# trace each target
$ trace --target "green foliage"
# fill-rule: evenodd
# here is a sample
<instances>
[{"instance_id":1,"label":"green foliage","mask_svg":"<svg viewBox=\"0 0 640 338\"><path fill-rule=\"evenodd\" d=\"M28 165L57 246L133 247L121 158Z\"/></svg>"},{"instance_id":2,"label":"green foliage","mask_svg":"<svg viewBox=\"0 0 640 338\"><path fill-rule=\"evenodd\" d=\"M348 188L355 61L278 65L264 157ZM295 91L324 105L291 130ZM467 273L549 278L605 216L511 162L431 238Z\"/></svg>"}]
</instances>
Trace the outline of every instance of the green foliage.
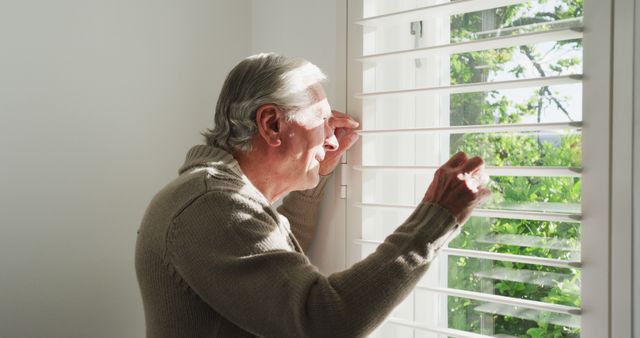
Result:
<instances>
[{"instance_id":1,"label":"green foliage","mask_svg":"<svg viewBox=\"0 0 640 338\"><path fill-rule=\"evenodd\" d=\"M465 257L449 256L448 286L453 288L572 306L580 306L580 270L508 262L496 262ZM491 219L472 217L464 227L462 234L450 243L451 247L521 255L561 259L572 259L580 244L580 227L578 223L571 223L509 219ZM452 135L450 139L451 154L461 150L471 155L483 157L489 166L532 166L581 167L581 133L559 133L548 135L532 133L510 134L504 133ZM486 81L497 74L509 74L514 78L530 77L532 73L540 77L569 74L582 66L581 58L570 53L550 61L545 59L550 53L569 50L581 52L582 40L558 41L544 52L534 45L451 55L451 84L460 84ZM450 97L451 125L494 124L517 123L534 118L539 122L544 111L553 110L570 118L564 107L567 99L545 87L534 90L526 102L516 102L511 98L498 92L457 94ZM543 313L536 319L480 312L475 310L481 303L464 298L448 297L448 318L450 327L467 331L489 334L507 334L533 338L552 337L580 337L580 330L559 324L552 317L558 314ZM523 177L493 177L493 198L487 207L506 208L515 206L536 208L554 208L560 205L579 205L581 198L581 182L579 178ZM545 24L554 21L582 17L583 13L583 0L540 0L530 3L499 8L489 13L498 28L522 27L525 31L531 24ZM478 38L479 33L490 29L482 19L487 17L487 11L451 16L451 42L460 42ZM492 269L530 273L543 278L550 276L565 276L552 282L521 281L516 278L491 279L478 273ZM497 244L483 239L504 235L553 241L563 243L561 248L522 245L517 243ZM512 63L516 54L527 58L527 63ZM552 6L552 10L540 10L540 5Z\"/></svg>"}]
</instances>

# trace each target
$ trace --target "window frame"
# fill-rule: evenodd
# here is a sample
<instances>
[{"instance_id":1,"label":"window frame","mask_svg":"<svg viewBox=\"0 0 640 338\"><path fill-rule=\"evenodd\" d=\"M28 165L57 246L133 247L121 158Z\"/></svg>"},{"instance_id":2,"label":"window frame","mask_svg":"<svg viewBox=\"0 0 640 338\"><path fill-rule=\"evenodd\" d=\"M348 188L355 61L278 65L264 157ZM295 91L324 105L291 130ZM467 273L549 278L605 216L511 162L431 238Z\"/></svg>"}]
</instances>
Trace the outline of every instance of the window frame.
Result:
<instances>
[{"instance_id":1,"label":"window frame","mask_svg":"<svg viewBox=\"0 0 640 338\"><path fill-rule=\"evenodd\" d=\"M640 70L634 78L634 52L634 39L640 38L634 31L635 11L640 11L631 0L613 0L584 0L584 47L583 112L583 182L582 259L583 263L581 337L590 338L613 337L631 337L633 332L633 299L638 296L633 293L633 236L639 233L632 231L634 183L629 185L633 178L633 127L635 78L640 78ZM362 104L354 95L362 90L362 64L354 59L362 55L362 26L353 23L362 18L362 0L347 0L346 6L338 6L338 11L347 11L339 16L346 18L347 53L346 58L346 101L347 111L358 120L362 119ZM352 225L361 224L361 217L353 205L362 200L361 185L362 174L348 167L362 163L362 148L359 141L348 154L348 166L344 168L347 187L347 205L345 235L345 261L347 267L360 260L360 247L353 243L361 237L361 228Z\"/></svg>"},{"instance_id":2,"label":"window frame","mask_svg":"<svg viewBox=\"0 0 640 338\"><path fill-rule=\"evenodd\" d=\"M635 79L640 78L635 67L634 54L638 44L634 43L639 37L635 21L637 8L634 0L618 0L613 3L612 20L613 32L611 70L612 74L611 143L611 236L610 240L611 246L610 269L611 273L610 318L610 337L633 337L633 297L634 293L633 280L633 242L633 193L634 169L634 132L633 128L635 99L634 95Z\"/></svg>"}]
</instances>

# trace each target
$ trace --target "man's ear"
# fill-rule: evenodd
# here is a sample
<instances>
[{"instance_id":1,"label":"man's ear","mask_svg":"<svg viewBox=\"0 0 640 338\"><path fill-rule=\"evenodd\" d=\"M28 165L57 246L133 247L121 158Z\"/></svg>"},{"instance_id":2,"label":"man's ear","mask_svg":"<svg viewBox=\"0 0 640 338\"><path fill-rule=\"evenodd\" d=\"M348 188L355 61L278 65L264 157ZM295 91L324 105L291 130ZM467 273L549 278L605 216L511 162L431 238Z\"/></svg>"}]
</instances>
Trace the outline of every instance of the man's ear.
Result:
<instances>
[{"instance_id":1,"label":"man's ear","mask_svg":"<svg viewBox=\"0 0 640 338\"><path fill-rule=\"evenodd\" d=\"M280 125L283 115L282 111L275 105L271 104L264 104L257 109L256 114L256 124L261 137L267 145L274 147L280 146L281 142L280 131Z\"/></svg>"}]
</instances>

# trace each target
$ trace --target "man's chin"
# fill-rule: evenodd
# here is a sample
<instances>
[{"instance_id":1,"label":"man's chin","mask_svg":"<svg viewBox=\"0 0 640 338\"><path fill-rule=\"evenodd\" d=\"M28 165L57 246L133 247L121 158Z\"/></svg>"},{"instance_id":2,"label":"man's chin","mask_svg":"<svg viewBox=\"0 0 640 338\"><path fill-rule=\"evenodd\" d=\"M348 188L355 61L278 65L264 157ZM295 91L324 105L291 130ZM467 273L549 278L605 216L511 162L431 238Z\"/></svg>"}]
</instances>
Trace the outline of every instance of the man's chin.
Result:
<instances>
[{"instance_id":1,"label":"man's chin","mask_svg":"<svg viewBox=\"0 0 640 338\"><path fill-rule=\"evenodd\" d=\"M319 183L320 181L320 176L317 170L313 170L315 171L308 173L307 180L305 180L304 185L300 190L306 190L315 188Z\"/></svg>"},{"instance_id":2,"label":"man's chin","mask_svg":"<svg viewBox=\"0 0 640 338\"><path fill-rule=\"evenodd\" d=\"M319 173L315 172L313 175L313 176L310 181L311 181L310 185L312 186L306 189L310 189L314 188L318 185L320 181L320 177Z\"/></svg>"}]
</instances>

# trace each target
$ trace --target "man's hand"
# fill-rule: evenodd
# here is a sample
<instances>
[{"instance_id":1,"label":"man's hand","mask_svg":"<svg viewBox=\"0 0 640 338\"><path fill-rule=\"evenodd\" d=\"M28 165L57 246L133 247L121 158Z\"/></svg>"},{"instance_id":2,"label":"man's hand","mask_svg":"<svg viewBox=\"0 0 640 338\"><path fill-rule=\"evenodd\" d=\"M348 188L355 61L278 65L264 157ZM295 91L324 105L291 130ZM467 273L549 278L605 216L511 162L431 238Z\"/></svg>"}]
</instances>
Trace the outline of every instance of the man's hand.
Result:
<instances>
[{"instance_id":1,"label":"man's hand","mask_svg":"<svg viewBox=\"0 0 640 338\"><path fill-rule=\"evenodd\" d=\"M329 120L329 125L334 132L339 145L338 150L327 152L324 159L320 164L319 174L323 176L329 175L339 163L342 156L358 139L358 135L354 129L358 127L359 123L352 119L349 115L336 111L332 111L333 115Z\"/></svg>"},{"instance_id":2,"label":"man's hand","mask_svg":"<svg viewBox=\"0 0 640 338\"><path fill-rule=\"evenodd\" d=\"M474 175L483 176L484 161L479 157L474 157L469 160L464 152L458 152L449 159L450 160L437 170L431 183L423 199L423 203L431 202L449 210L458 224L462 225L469 217L474 208L488 198L490 191L484 187L484 180L480 179L477 185L471 184L464 179Z\"/></svg>"}]
</instances>

